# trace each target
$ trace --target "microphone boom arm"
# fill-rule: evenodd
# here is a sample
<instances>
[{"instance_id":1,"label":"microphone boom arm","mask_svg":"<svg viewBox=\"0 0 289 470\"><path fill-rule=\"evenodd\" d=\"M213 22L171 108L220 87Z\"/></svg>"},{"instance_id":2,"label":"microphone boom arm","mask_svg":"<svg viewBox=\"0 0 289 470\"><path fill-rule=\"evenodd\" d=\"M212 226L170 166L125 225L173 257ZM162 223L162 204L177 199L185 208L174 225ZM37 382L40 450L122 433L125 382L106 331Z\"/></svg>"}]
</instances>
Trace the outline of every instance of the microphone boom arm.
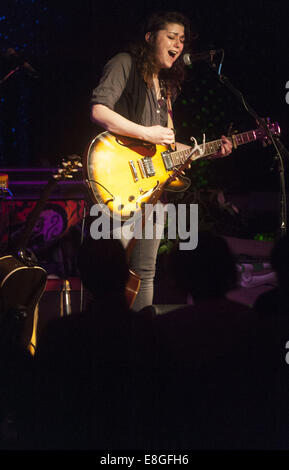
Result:
<instances>
[{"instance_id":1,"label":"microphone boom arm","mask_svg":"<svg viewBox=\"0 0 289 470\"><path fill-rule=\"evenodd\" d=\"M264 118L260 117L257 113L246 101L243 94L234 86L226 76L222 75L220 71L221 67L219 67L219 71L217 72L217 76L220 82L230 90L237 98L241 102L245 109L256 121L263 129L268 138L273 144L276 151L275 159L278 160L278 166L280 178L280 232L281 236L287 234L287 210L286 187L284 167L284 159L286 156L289 161L289 152L281 141L278 135L273 135ZM212 63L208 66L216 73L216 65Z\"/></svg>"}]
</instances>

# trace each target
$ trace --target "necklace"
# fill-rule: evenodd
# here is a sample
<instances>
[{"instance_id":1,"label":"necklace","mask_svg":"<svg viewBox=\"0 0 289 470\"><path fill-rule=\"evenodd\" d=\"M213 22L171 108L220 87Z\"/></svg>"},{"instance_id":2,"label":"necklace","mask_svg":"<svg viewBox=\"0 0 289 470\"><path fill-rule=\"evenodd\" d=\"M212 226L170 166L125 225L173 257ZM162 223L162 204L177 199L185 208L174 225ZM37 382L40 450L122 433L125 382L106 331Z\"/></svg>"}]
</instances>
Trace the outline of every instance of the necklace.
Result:
<instances>
[{"instance_id":1,"label":"necklace","mask_svg":"<svg viewBox=\"0 0 289 470\"><path fill-rule=\"evenodd\" d=\"M157 101L162 100L164 100L166 96L166 89L164 80L160 80L156 77L154 77L153 80L155 90Z\"/></svg>"}]
</instances>

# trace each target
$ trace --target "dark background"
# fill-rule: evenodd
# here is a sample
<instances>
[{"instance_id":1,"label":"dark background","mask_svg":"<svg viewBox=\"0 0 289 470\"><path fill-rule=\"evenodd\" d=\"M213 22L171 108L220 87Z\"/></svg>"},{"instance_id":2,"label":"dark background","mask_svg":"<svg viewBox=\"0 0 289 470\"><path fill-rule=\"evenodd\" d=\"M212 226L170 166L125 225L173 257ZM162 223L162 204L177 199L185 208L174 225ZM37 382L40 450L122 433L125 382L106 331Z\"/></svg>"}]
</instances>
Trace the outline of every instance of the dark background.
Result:
<instances>
[{"instance_id":1,"label":"dark background","mask_svg":"<svg viewBox=\"0 0 289 470\"><path fill-rule=\"evenodd\" d=\"M5 52L11 46L37 70L39 78L35 79L23 71L15 74L0 87L0 168L11 167L54 167L61 156L73 153L83 155L90 140L99 131L89 120L89 102L92 89L96 86L103 66L107 59L119 50L139 30L139 25L145 16L156 10L179 10L188 16L199 35L193 46L193 51L201 51L213 48L225 48L225 57L222 73L228 77L234 86L243 92L248 102L260 116L269 117L280 124L283 143L289 147L289 106L285 100L286 91L285 86L289 78L288 27L289 7L287 2L275 1L250 1L210 2L206 0L200 2L174 1L119 1L99 2L90 0L72 1L24 0L1 1L0 23L1 67L1 79L9 71L15 57L4 58ZM175 124L178 140L188 143L191 135L200 139L204 131L208 140L215 139L226 133L231 121L238 132L257 128L255 122L238 101L218 80L215 74L206 64L196 63L188 72L182 95L177 101L175 109ZM277 191L279 187L278 166L271 169L274 158L273 146L265 148L259 142L247 145L237 150L230 158L213 162L194 169L195 184L201 187L219 187L234 191Z\"/></svg>"}]
</instances>

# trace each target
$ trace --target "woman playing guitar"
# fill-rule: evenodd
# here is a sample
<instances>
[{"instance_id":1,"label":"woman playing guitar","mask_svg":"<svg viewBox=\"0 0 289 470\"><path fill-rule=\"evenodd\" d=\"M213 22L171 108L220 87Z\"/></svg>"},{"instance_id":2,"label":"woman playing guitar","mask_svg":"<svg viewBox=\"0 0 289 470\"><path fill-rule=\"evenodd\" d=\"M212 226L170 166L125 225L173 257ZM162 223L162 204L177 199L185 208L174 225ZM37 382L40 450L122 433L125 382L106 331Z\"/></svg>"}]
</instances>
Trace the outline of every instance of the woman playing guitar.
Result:
<instances>
[{"instance_id":1,"label":"woman playing guitar","mask_svg":"<svg viewBox=\"0 0 289 470\"><path fill-rule=\"evenodd\" d=\"M174 103L179 94L184 77L184 67L183 56L188 50L191 36L189 22L185 16L176 12L154 13L145 24L141 41L131 46L128 52L123 52L116 55L105 65L99 84L93 91L91 100L92 104L91 114L92 120L106 130L114 134L140 139L149 143L170 146L179 150L188 146L175 142L175 134L172 122L171 103ZM153 303L153 287L155 272L156 260L160 239L156 237L152 239L137 239L130 257L129 267L139 274L141 279L140 289L132 308L137 311ZM226 137L222 136L222 146L220 151L224 155L231 153L232 144Z\"/></svg>"}]
</instances>

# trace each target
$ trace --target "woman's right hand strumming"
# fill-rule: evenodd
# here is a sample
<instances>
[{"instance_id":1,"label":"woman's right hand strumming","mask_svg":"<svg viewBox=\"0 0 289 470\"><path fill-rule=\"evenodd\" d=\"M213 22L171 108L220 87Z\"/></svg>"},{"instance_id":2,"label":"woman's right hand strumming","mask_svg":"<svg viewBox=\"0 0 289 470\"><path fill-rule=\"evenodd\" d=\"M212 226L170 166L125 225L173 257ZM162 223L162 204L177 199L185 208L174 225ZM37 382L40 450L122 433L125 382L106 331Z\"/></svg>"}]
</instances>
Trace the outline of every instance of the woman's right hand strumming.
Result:
<instances>
[{"instance_id":1,"label":"woman's right hand strumming","mask_svg":"<svg viewBox=\"0 0 289 470\"><path fill-rule=\"evenodd\" d=\"M155 126L150 126L145 128L144 135L144 140L145 140L152 143L162 145L170 145L175 143L175 134L173 130L171 128L165 127L158 125L153 125Z\"/></svg>"},{"instance_id":2,"label":"woman's right hand strumming","mask_svg":"<svg viewBox=\"0 0 289 470\"><path fill-rule=\"evenodd\" d=\"M165 145L169 145L174 144L175 140L174 132L171 128L165 127L159 125L147 126L140 125L129 120L112 110L101 104L97 104L92 107L92 120L110 132L117 134L140 139L154 144Z\"/></svg>"}]
</instances>

